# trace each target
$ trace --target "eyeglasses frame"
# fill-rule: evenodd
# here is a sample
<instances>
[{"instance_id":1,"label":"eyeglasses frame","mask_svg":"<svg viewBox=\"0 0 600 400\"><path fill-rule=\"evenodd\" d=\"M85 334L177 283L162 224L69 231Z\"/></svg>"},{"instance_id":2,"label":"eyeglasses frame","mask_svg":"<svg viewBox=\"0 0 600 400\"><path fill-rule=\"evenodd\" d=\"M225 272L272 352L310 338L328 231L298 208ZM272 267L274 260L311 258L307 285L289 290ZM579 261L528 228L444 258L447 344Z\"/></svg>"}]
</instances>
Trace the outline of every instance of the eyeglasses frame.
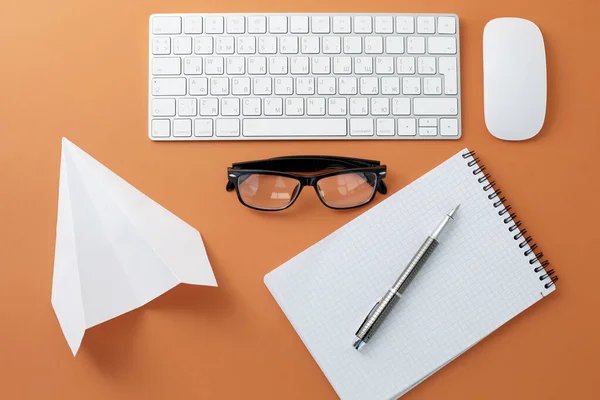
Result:
<instances>
[{"instance_id":1,"label":"eyeglasses frame","mask_svg":"<svg viewBox=\"0 0 600 400\"><path fill-rule=\"evenodd\" d=\"M288 156L275 158L245 162L235 163L227 170L228 180L226 187L227 192L235 190L240 203L249 208L261 211L282 211L292 206L299 196L305 186L312 186L321 202L328 208L338 210L347 210L360 207L372 201L377 192L387 194L387 187L384 181L387 171L386 165L381 165L379 161L345 157L319 156ZM239 188L239 178L253 174L277 176L291 178L297 180L300 186L295 195L286 206L278 208L262 208L248 204L243 200ZM361 172L371 172L375 174L376 180L373 192L369 199L360 204L348 207L337 207L327 204L318 191L318 182L322 179L338 175ZM319 170L335 168L344 168L339 170L310 175L306 175L272 169L254 167L273 165L278 163L285 165L288 170L296 170L309 173L314 169ZM307 171L302 171L311 165L305 162L312 161L312 167Z\"/></svg>"}]
</instances>

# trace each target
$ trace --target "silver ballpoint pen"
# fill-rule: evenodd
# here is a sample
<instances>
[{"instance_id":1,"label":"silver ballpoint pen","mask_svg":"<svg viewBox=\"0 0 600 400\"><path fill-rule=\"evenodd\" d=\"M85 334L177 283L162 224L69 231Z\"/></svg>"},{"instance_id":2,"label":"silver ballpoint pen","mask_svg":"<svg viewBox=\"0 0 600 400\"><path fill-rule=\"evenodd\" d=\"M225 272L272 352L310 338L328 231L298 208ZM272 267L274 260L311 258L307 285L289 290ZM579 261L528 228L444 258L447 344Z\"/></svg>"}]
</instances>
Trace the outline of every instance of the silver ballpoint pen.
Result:
<instances>
[{"instance_id":1,"label":"silver ballpoint pen","mask_svg":"<svg viewBox=\"0 0 600 400\"><path fill-rule=\"evenodd\" d=\"M394 284L382 298L381 300L376 303L363 322L356 333L356 339L353 345L357 350L369 341L399 300L410 283L422 267L438 245L438 238L449 222L454 220L454 216L460 205L458 205L446 215L443 220L429 237L425 241Z\"/></svg>"}]
</instances>

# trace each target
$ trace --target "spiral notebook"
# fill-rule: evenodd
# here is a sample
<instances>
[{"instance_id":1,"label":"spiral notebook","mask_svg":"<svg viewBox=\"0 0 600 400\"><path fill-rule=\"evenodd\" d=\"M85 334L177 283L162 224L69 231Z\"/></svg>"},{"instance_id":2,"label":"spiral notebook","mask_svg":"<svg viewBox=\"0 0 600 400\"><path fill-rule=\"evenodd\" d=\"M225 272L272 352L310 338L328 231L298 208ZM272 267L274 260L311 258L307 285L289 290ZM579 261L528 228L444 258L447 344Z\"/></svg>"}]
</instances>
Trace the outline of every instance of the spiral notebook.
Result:
<instances>
[{"instance_id":1,"label":"spiral notebook","mask_svg":"<svg viewBox=\"0 0 600 400\"><path fill-rule=\"evenodd\" d=\"M511 319L553 291L557 277L527 235L474 153L465 149L409 185L265 276L266 285L340 398L347 400L361 399L378 400L398 398ZM460 204L454 223L444 234L438 247L370 343L358 351L353 348L354 334L373 305L390 287L422 243L449 210Z\"/></svg>"}]
</instances>

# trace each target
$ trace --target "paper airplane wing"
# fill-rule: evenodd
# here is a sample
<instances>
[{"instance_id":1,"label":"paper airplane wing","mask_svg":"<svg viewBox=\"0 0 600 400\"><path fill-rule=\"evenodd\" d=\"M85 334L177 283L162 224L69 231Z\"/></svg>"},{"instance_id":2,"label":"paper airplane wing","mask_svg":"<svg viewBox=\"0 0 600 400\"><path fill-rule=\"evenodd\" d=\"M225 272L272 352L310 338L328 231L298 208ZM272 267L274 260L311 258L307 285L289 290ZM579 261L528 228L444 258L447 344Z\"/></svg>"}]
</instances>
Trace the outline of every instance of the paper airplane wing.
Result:
<instances>
[{"instance_id":1,"label":"paper airplane wing","mask_svg":"<svg viewBox=\"0 0 600 400\"><path fill-rule=\"evenodd\" d=\"M180 283L216 286L216 282L199 232L133 187L66 139L63 139L59 193L56 251L53 284L52 303L66 338L74 354L78 349L86 329L141 306Z\"/></svg>"}]
</instances>

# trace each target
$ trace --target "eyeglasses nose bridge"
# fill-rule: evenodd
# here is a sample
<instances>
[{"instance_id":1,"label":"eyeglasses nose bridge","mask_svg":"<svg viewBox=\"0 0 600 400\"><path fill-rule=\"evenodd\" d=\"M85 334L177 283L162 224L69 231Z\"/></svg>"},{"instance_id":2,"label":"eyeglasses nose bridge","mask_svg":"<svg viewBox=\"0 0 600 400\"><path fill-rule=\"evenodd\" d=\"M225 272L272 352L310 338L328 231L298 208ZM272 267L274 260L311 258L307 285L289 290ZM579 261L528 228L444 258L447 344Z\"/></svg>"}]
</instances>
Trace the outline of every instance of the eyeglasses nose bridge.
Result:
<instances>
[{"instance_id":1,"label":"eyeglasses nose bridge","mask_svg":"<svg viewBox=\"0 0 600 400\"><path fill-rule=\"evenodd\" d=\"M304 177L302 184L305 186L311 186L315 187L316 185L316 181L317 181L316 177L308 176L306 177Z\"/></svg>"}]
</instances>

